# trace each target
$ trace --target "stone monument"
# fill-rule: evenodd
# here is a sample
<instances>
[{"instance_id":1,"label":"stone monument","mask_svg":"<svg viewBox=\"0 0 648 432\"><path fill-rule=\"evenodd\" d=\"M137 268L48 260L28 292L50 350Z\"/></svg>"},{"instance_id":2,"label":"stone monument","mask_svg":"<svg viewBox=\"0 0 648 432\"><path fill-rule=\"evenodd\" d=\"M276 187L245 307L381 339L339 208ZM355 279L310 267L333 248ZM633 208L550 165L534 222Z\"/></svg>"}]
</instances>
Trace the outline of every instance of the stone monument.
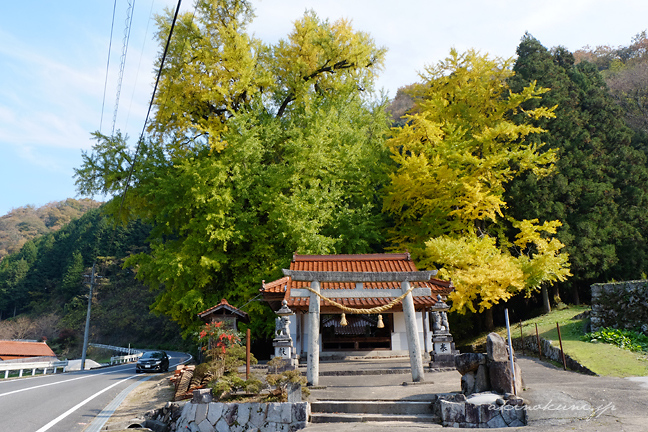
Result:
<instances>
[{"instance_id":1,"label":"stone monument","mask_svg":"<svg viewBox=\"0 0 648 432\"><path fill-rule=\"evenodd\" d=\"M516 379L514 388L509 357L509 351L505 339L496 333L490 333L487 338L487 354L469 353L458 355L455 359L455 366L462 376L461 381L462 393L468 396L475 393L490 391L500 394L509 393L519 395L524 387L520 367L514 362Z\"/></svg>"}]
</instances>

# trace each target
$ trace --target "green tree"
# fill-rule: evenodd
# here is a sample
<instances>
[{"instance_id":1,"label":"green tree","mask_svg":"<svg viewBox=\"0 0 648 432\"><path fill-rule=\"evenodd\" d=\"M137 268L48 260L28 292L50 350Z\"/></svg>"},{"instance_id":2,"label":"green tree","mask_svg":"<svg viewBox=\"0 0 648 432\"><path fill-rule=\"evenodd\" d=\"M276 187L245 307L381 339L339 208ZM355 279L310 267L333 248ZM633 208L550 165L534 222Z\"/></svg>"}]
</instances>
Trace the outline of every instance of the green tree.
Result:
<instances>
[{"instance_id":1,"label":"green tree","mask_svg":"<svg viewBox=\"0 0 648 432\"><path fill-rule=\"evenodd\" d=\"M124 227L120 226L115 227L102 213L98 208L88 212L80 218L72 221L55 232L51 232L26 243L21 250L6 257L0 262L0 289L9 293L0 297L0 311L3 317L13 313L14 304L18 313L26 312L30 313L45 314L55 311L74 295L74 288L66 294L66 289L77 283L77 291L83 279L72 277L73 273L80 274L79 266L90 263L99 256L116 256L121 258L130 253L146 249L146 238L150 228L136 220Z\"/></svg>"},{"instance_id":2,"label":"green tree","mask_svg":"<svg viewBox=\"0 0 648 432\"><path fill-rule=\"evenodd\" d=\"M525 109L556 106L556 119L537 119L533 123L547 131L536 138L559 153L556 169L551 175L541 178L531 172L511 181L507 197L512 215L516 218L538 218L542 220L562 220L563 226L557 235L570 256L573 279L560 285L571 289L574 301L579 302L578 293L587 294L591 283L612 278L625 279L636 277L646 268L645 227L646 180L645 155L630 145L631 132L624 124L622 113L610 97L607 87L596 67L588 62L575 63L571 53L559 47L549 51L538 41L527 33L518 48L518 58L514 67L515 75L508 81L515 92L532 83L551 89L543 98L527 101L521 106Z\"/></svg>"},{"instance_id":3,"label":"green tree","mask_svg":"<svg viewBox=\"0 0 648 432\"><path fill-rule=\"evenodd\" d=\"M383 217L377 192L386 179L383 166L389 160L383 142L388 122L382 101L371 102L373 80L383 60L384 49L377 48L367 33L355 32L347 21L324 22L310 12L296 22L288 38L268 47L245 32L253 14L247 1L199 1L195 18L181 16L156 100L157 114L151 126L152 138L141 144L141 156L135 166L133 186L125 197L124 214L118 215L119 199L106 205L113 215L125 218L141 218L152 225L150 251L138 254L127 261L147 284L159 292L153 310L169 315L189 332L197 325L196 314L225 297L233 304L241 305L257 295L261 280L280 276L295 251L302 253L362 253L381 247ZM84 165L77 170L77 183L80 193L105 192L120 194L134 157L123 136L107 137L95 133L97 142L91 154L84 154ZM160 41L165 40L169 27L169 16L158 17ZM266 307L254 302L246 307L253 316L268 314ZM256 320L259 333L272 324L272 320Z\"/></svg>"},{"instance_id":4,"label":"green tree","mask_svg":"<svg viewBox=\"0 0 648 432\"><path fill-rule=\"evenodd\" d=\"M546 91L532 83L516 92L510 92L506 81L512 74L510 67L513 60L491 59L472 50L461 55L452 49L450 56L422 74L423 82L415 92L416 105L405 127L393 129L393 138L388 141L396 166L386 191L384 209L394 216L396 224L391 236L398 248L408 247L425 267L443 266L441 274L452 279L456 289L451 295L454 310L482 311L520 291L538 288L543 282L561 280L569 275L567 256L559 252L563 244L546 236L554 233L560 222L516 221L506 215L505 184L522 172L529 171L539 176L546 175L555 159L553 150L539 152L542 145L528 140L529 136L540 133L542 129L524 122L513 122L509 117L519 112L528 119L553 118L553 108L521 109L522 102L538 99ZM504 225L510 223L519 231L515 242L509 242L503 234Z\"/></svg>"},{"instance_id":5,"label":"green tree","mask_svg":"<svg viewBox=\"0 0 648 432\"><path fill-rule=\"evenodd\" d=\"M0 304L7 312L15 314L25 308L28 297L24 287L25 283L25 279L29 271L30 267L29 263L23 257L18 257L18 259L4 263L0 272L0 286L3 292L3 297Z\"/></svg>"},{"instance_id":6,"label":"green tree","mask_svg":"<svg viewBox=\"0 0 648 432\"><path fill-rule=\"evenodd\" d=\"M76 250L71 256L60 285L58 288L57 293L66 300L68 300L80 293L84 281L83 274L85 272L86 268L84 264L82 255Z\"/></svg>"}]
</instances>

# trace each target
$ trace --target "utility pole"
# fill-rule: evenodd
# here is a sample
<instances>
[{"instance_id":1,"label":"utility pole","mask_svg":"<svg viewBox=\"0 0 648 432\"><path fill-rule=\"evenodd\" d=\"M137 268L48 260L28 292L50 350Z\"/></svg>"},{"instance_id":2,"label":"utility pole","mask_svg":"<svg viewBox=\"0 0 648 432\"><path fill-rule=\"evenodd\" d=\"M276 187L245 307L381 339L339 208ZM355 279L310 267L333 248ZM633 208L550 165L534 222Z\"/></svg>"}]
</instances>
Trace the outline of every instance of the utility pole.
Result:
<instances>
[{"instance_id":1,"label":"utility pole","mask_svg":"<svg viewBox=\"0 0 648 432\"><path fill-rule=\"evenodd\" d=\"M92 271L90 277L91 277L89 294L85 330L84 335L84 339L82 355L80 370L85 370L85 366L86 354L88 345L90 322L91 310L91 306L93 295L93 290L95 283L95 267L96 263L93 263ZM102 276L97 276L98 279ZM83 275L86 277L89 275Z\"/></svg>"}]
</instances>

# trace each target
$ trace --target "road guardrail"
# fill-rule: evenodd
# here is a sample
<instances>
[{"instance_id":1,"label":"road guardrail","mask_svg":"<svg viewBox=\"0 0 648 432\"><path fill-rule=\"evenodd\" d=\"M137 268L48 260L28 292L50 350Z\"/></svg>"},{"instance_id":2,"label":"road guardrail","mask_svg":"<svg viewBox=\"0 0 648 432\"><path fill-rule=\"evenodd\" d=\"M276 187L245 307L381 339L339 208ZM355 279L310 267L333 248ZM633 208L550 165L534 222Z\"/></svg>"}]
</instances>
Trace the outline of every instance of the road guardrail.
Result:
<instances>
[{"instance_id":1,"label":"road guardrail","mask_svg":"<svg viewBox=\"0 0 648 432\"><path fill-rule=\"evenodd\" d=\"M143 352L137 352L139 353L123 356L119 356L111 357L110 362L111 365L125 363L134 362L136 361L142 356Z\"/></svg>"},{"instance_id":2,"label":"road guardrail","mask_svg":"<svg viewBox=\"0 0 648 432\"><path fill-rule=\"evenodd\" d=\"M93 343L89 343L90 346L98 348L101 348L118 352L122 352L126 353L131 354L143 353L144 351L140 349L121 347L102 344Z\"/></svg>"},{"instance_id":3,"label":"road guardrail","mask_svg":"<svg viewBox=\"0 0 648 432\"><path fill-rule=\"evenodd\" d=\"M48 370L50 370L55 374L59 368L62 368L62 372L65 372L68 364L67 360L62 361L41 362L34 362L30 363L26 362L0 362L0 373L4 371L4 378L7 379L11 371L19 371L19 377L23 376L25 370L31 370L31 375L34 376L37 370L42 370L44 375L46 375Z\"/></svg>"}]
</instances>

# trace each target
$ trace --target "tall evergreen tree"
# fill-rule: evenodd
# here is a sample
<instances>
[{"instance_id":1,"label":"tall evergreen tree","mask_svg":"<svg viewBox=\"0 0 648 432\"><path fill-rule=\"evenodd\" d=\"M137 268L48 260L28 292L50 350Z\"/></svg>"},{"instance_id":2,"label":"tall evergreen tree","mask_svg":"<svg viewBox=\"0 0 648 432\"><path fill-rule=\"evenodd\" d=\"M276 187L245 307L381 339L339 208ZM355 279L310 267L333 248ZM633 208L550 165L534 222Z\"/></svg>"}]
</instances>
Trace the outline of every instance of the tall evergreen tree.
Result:
<instances>
[{"instance_id":1,"label":"tall evergreen tree","mask_svg":"<svg viewBox=\"0 0 648 432\"><path fill-rule=\"evenodd\" d=\"M85 268L82 255L76 250L69 259L69 263L63 276L62 281L57 291L62 297L69 298L73 297L75 295L79 294L83 281L83 275Z\"/></svg>"},{"instance_id":2,"label":"tall evergreen tree","mask_svg":"<svg viewBox=\"0 0 648 432\"><path fill-rule=\"evenodd\" d=\"M534 123L547 131L536 138L547 143L547 147L559 151L555 172L548 177L540 178L530 172L508 184L509 207L516 219L562 220L563 226L558 232L558 237L570 255L572 278L561 285L572 291L573 301L579 302L579 293L586 294L592 282L614 278L624 279L637 277L647 264L644 245L645 217L640 209L645 205L647 178L645 154L630 145L631 132L624 123L622 113L610 96L606 85L595 65L585 62L574 65L574 56L561 46L548 51L537 39L526 33L517 50L518 58L514 67L515 75L508 81L514 92L533 82L551 90L541 99L529 100L523 104L525 109L557 106L555 119L537 119Z\"/></svg>"}]
</instances>

